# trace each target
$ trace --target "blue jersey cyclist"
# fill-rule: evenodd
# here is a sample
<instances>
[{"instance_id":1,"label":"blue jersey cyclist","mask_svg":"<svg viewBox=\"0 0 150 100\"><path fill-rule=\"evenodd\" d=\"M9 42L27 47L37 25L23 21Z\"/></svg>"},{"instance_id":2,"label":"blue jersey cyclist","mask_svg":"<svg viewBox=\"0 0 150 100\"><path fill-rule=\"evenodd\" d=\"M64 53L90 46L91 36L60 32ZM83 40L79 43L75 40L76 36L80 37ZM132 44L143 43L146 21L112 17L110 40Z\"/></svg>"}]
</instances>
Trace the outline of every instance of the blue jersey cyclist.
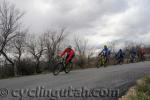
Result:
<instances>
[{"instance_id":1,"label":"blue jersey cyclist","mask_svg":"<svg viewBox=\"0 0 150 100\"><path fill-rule=\"evenodd\" d=\"M110 53L110 51L106 45L105 44L103 50L98 54L100 55L104 55L102 56L106 57L107 61L108 60Z\"/></svg>"}]
</instances>

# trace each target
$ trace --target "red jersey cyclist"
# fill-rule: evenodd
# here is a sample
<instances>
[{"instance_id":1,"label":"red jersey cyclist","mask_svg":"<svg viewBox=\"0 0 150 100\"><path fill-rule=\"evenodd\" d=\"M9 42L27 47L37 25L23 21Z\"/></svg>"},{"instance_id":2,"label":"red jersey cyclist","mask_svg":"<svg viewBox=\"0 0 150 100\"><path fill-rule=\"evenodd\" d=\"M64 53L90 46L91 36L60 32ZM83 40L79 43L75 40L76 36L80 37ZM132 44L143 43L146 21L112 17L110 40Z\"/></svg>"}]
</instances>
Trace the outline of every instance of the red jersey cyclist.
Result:
<instances>
[{"instance_id":1,"label":"red jersey cyclist","mask_svg":"<svg viewBox=\"0 0 150 100\"><path fill-rule=\"evenodd\" d=\"M66 49L65 47L65 49L61 55L59 56L63 57L66 53L67 54L65 62L67 62L65 63L71 62L75 55L75 51L70 44Z\"/></svg>"}]
</instances>

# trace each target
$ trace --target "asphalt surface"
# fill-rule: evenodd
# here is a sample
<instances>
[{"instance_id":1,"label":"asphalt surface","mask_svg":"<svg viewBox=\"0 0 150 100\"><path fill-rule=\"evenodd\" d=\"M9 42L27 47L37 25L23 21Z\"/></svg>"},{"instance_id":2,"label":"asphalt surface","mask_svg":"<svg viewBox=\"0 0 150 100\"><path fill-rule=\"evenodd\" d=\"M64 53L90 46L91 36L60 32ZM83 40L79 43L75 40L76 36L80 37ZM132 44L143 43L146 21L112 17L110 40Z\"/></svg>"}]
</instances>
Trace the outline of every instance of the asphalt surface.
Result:
<instances>
[{"instance_id":1,"label":"asphalt surface","mask_svg":"<svg viewBox=\"0 0 150 100\"><path fill-rule=\"evenodd\" d=\"M146 61L147 62L143 62L131 64L118 65L114 66L109 66L105 68L90 68L88 69L71 71L69 74L64 74L66 73L62 72L57 76L53 76L53 74L52 73L48 74L37 75L21 77L16 78L6 79L0 80L0 100L118 100L119 96L123 95L127 90L130 86L134 85L136 80L144 76L145 75L150 74L150 62Z\"/></svg>"}]
</instances>

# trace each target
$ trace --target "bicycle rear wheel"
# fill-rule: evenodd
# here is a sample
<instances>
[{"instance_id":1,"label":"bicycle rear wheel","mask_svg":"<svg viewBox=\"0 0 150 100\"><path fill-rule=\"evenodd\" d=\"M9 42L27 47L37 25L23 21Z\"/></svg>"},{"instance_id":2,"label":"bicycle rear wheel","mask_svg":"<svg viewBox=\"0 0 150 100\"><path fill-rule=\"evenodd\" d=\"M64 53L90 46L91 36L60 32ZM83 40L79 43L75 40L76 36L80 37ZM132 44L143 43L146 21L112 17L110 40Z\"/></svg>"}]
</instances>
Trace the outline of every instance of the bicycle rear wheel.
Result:
<instances>
[{"instance_id":1,"label":"bicycle rear wheel","mask_svg":"<svg viewBox=\"0 0 150 100\"><path fill-rule=\"evenodd\" d=\"M103 66L106 67L108 62L108 60L105 56L103 59Z\"/></svg>"},{"instance_id":2,"label":"bicycle rear wheel","mask_svg":"<svg viewBox=\"0 0 150 100\"><path fill-rule=\"evenodd\" d=\"M105 63L103 56L102 56L98 59L97 64L97 68L99 68L104 65L104 61Z\"/></svg>"},{"instance_id":3,"label":"bicycle rear wheel","mask_svg":"<svg viewBox=\"0 0 150 100\"><path fill-rule=\"evenodd\" d=\"M62 67L62 63L58 63L54 68L53 71L53 75L55 75L55 76L59 74L61 71Z\"/></svg>"},{"instance_id":4,"label":"bicycle rear wheel","mask_svg":"<svg viewBox=\"0 0 150 100\"><path fill-rule=\"evenodd\" d=\"M72 63L68 63L65 67L64 69L65 73L69 73L71 70L73 66L73 64Z\"/></svg>"}]
</instances>

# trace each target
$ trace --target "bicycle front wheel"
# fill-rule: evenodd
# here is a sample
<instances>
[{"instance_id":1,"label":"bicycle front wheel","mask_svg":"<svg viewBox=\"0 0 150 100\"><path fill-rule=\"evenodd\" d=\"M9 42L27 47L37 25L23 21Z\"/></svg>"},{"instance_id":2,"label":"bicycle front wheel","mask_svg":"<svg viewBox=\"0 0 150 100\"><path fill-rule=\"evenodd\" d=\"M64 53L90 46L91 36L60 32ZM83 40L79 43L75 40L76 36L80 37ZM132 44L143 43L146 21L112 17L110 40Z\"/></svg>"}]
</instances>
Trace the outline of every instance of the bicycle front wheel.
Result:
<instances>
[{"instance_id":1,"label":"bicycle front wheel","mask_svg":"<svg viewBox=\"0 0 150 100\"><path fill-rule=\"evenodd\" d=\"M64 71L66 72L64 73L69 73L71 70L73 66L73 64L72 63L68 63L65 67Z\"/></svg>"},{"instance_id":2,"label":"bicycle front wheel","mask_svg":"<svg viewBox=\"0 0 150 100\"><path fill-rule=\"evenodd\" d=\"M62 63L58 63L54 68L53 70L53 74L56 76L57 75L61 72L62 67Z\"/></svg>"}]
</instances>

